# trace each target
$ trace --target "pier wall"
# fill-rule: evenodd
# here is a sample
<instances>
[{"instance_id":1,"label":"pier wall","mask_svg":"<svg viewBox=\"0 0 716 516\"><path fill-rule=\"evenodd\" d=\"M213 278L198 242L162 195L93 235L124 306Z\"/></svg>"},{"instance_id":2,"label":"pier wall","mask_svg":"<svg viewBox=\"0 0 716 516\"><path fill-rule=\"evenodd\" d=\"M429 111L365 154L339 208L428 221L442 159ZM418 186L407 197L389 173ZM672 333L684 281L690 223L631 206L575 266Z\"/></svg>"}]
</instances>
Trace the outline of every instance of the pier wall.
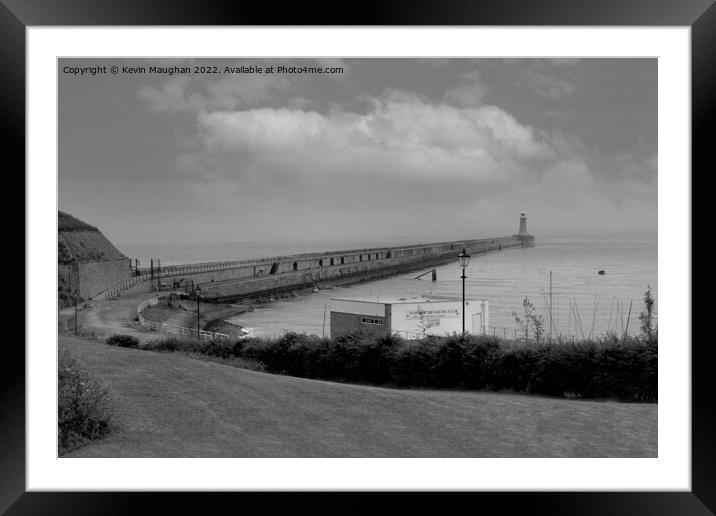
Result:
<instances>
[{"instance_id":1,"label":"pier wall","mask_svg":"<svg viewBox=\"0 0 716 516\"><path fill-rule=\"evenodd\" d=\"M346 285L383 278L430 266L440 265L452 261L464 247L472 256L516 247L526 247L524 237L514 236L418 245L360 249L303 254L232 262L218 262L165 267L151 273L152 277L124 289L123 292L148 292L158 289L184 288L184 285L200 285L203 298L209 301L224 302L234 302L242 300L263 300L293 292L329 286Z\"/></svg>"}]
</instances>

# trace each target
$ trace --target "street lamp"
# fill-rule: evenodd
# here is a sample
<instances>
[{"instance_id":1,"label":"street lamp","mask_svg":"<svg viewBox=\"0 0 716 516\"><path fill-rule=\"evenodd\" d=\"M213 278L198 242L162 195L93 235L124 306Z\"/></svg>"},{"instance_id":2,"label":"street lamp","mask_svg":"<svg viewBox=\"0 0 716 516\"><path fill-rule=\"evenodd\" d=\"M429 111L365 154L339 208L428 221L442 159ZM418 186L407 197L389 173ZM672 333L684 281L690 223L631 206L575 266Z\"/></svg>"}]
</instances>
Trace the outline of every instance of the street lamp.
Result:
<instances>
[{"instance_id":1,"label":"street lamp","mask_svg":"<svg viewBox=\"0 0 716 516\"><path fill-rule=\"evenodd\" d=\"M458 256L458 262L462 270L462 331L462 335L465 336L465 280L466 278L465 271L469 263L470 255L466 253L465 247L462 251Z\"/></svg>"},{"instance_id":2,"label":"street lamp","mask_svg":"<svg viewBox=\"0 0 716 516\"><path fill-rule=\"evenodd\" d=\"M197 338L201 337L200 336L200 294L201 290L200 286L197 285L195 289L196 298L197 302Z\"/></svg>"},{"instance_id":3,"label":"street lamp","mask_svg":"<svg viewBox=\"0 0 716 516\"><path fill-rule=\"evenodd\" d=\"M78 336L78 329L77 312L77 308L78 290L74 290L74 318L75 336Z\"/></svg>"}]
</instances>

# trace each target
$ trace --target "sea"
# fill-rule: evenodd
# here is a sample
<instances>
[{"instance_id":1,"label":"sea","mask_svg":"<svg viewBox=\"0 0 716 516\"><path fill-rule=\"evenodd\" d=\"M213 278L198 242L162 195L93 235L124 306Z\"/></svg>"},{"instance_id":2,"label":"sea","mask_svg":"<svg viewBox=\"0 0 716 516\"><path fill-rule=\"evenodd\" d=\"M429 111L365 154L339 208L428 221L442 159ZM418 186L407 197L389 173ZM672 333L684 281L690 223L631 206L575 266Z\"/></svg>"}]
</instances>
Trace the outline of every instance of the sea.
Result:
<instances>
[{"instance_id":1,"label":"sea","mask_svg":"<svg viewBox=\"0 0 716 516\"><path fill-rule=\"evenodd\" d=\"M487 300L489 305L489 333L512 339L519 328L515 315L523 316L525 299L533 306L535 314L543 318L545 333L578 339L602 336L608 332L638 334L640 329L639 315L644 309L643 296L649 287L658 309L658 290L657 279L658 257L656 240L625 238L556 238L537 239L537 247L524 249L517 248L472 257L466 271L465 294L467 299ZM437 281L432 281L430 274L415 278L431 268L376 281L345 287L338 287L255 306L253 310L233 317L231 321L260 336L278 335L289 331L320 335L330 335L330 311L332 298L357 297L374 299L424 297L434 299L462 300L461 269L456 261L437 267ZM126 256L139 259L141 266L148 266L151 258L166 265L277 256L299 253L396 245L396 242L334 241L327 242L134 243L116 244Z\"/></svg>"}]
</instances>

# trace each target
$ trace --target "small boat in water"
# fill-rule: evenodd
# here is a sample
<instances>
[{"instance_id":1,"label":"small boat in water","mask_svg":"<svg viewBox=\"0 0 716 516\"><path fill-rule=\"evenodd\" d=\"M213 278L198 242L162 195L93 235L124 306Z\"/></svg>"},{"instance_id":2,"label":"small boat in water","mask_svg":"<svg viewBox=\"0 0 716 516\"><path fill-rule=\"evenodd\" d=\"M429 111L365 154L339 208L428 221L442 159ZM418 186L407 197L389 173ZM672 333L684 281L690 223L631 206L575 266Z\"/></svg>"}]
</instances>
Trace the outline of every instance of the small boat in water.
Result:
<instances>
[{"instance_id":1,"label":"small boat in water","mask_svg":"<svg viewBox=\"0 0 716 516\"><path fill-rule=\"evenodd\" d=\"M603 270L599 270L598 273L600 275L605 275L605 271Z\"/></svg>"}]
</instances>

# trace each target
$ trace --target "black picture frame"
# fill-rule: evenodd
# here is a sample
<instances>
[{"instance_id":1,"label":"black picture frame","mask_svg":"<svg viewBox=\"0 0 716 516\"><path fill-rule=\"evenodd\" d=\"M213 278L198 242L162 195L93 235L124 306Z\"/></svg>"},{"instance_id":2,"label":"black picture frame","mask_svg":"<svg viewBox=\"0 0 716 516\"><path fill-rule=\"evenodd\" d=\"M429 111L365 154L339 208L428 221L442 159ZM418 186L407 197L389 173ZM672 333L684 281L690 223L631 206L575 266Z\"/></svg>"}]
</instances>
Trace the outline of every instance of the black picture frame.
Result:
<instances>
[{"instance_id":1,"label":"black picture frame","mask_svg":"<svg viewBox=\"0 0 716 516\"><path fill-rule=\"evenodd\" d=\"M615 26L690 26L692 31L692 169L706 171L714 109L713 94L716 89L716 7L711 0L453 0L433 2L427 0L362 2L348 6L335 3L287 3L279 8L269 8L266 4L246 1L146 0L0 0L0 89L0 120L6 136L5 161L11 157L15 168L7 167L7 172L25 169L25 31L28 26L97 25L492 25ZM205 514L215 502L227 503L227 497L242 496L243 509L256 502L264 513L287 503L295 511L357 513L367 512L367 505L382 504L382 494L335 493L322 498L320 505L303 493L290 493L258 498L258 494L221 494L210 499L210 494L90 493L27 493L25 487L25 354L20 345L7 346L0 361L0 422L0 509L10 515L39 514L125 514L151 511L154 503L164 511L201 509ZM449 505L457 508L463 504L476 508L499 507L500 513L557 514L713 514L716 510L716 429L712 415L716 387L711 367L709 342L694 342L692 349L692 492L486 493L457 494L470 500L450 500ZM428 498L416 493L409 502L424 509L448 507L440 496Z\"/></svg>"}]
</instances>

